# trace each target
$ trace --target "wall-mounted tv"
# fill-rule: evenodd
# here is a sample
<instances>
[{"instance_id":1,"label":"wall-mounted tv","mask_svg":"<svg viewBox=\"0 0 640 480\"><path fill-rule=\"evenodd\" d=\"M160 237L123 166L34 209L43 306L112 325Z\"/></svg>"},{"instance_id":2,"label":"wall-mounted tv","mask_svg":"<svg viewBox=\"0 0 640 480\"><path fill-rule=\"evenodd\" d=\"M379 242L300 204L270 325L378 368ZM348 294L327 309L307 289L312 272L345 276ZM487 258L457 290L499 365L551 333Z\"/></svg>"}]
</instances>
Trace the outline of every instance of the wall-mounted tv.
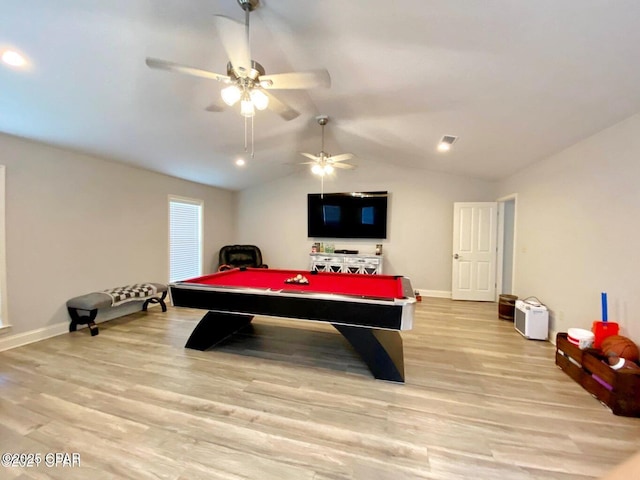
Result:
<instances>
[{"instance_id":1,"label":"wall-mounted tv","mask_svg":"<svg viewBox=\"0 0 640 480\"><path fill-rule=\"evenodd\" d=\"M372 239L387 239L387 206L388 194L385 190L376 192L360 192L340 193L308 194L308 237Z\"/></svg>"}]
</instances>

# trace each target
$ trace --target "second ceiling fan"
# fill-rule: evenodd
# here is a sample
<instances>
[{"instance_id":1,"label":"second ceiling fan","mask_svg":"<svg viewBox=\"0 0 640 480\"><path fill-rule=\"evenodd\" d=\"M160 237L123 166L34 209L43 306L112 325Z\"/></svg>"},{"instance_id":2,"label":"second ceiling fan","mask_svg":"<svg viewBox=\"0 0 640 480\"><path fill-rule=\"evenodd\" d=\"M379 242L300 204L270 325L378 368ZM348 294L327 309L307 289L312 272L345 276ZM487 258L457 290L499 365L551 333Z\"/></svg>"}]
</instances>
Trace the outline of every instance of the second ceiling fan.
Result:
<instances>
[{"instance_id":1,"label":"second ceiling fan","mask_svg":"<svg viewBox=\"0 0 640 480\"><path fill-rule=\"evenodd\" d=\"M317 123L322 126L322 137L321 150L318 156L310 153L302 152L300 153L313 161L301 162L301 164L311 165L311 171L315 174L321 176L333 173L335 168L342 169L351 169L356 167L354 165L347 163L342 163L355 157L352 153L347 153L336 155L331 155L324 151L324 126L329 122L329 117L325 115L316 116Z\"/></svg>"},{"instance_id":2,"label":"second ceiling fan","mask_svg":"<svg viewBox=\"0 0 640 480\"><path fill-rule=\"evenodd\" d=\"M249 15L259 4L259 0L236 0L245 13L245 24L221 15L214 15L214 23L223 47L229 59L226 75L155 58L147 58L146 63L149 67L218 81L228 85L220 91L223 100L229 107L240 101L241 113L244 117L254 117L255 109L262 110L269 108L287 121L298 117L300 113L275 96L269 90L306 89L318 87L330 87L331 81L328 71L323 69L267 75L262 65L252 59L249 40ZM206 108L210 111L223 111L222 105L214 104Z\"/></svg>"}]
</instances>

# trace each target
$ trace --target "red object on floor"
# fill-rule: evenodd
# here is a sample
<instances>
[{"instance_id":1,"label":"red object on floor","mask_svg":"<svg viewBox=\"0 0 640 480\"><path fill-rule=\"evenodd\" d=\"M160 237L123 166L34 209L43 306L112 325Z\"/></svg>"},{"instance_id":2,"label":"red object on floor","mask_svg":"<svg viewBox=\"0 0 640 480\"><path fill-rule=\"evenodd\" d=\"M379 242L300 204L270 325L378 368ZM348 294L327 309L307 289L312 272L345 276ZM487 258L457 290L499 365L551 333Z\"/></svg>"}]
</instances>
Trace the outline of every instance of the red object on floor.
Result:
<instances>
[{"instance_id":1,"label":"red object on floor","mask_svg":"<svg viewBox=\"0 0 640 480\"><path fill-rule=\"evenodd\" d=\"M618 335L619 329L618 323L609 321L605 322L601 321L594 321L592 325L592 331L595 337L593 348L600 348L603 340L609 336Z\"/></svg>"}]
</instances>

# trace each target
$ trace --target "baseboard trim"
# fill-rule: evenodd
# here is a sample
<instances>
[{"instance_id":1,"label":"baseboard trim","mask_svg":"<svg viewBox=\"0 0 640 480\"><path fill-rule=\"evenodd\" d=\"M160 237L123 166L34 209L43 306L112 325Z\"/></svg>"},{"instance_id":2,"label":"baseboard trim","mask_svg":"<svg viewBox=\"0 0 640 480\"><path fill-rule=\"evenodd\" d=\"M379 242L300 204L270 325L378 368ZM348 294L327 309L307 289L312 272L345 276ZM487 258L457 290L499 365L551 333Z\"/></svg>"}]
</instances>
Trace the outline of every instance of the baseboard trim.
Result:
<instances>
[{"instance_id":1,"label":"baseboard trim","mask_svg":"<svg viewBox=\"0 0 640 480\"><path fill-rule=\"evenodd\" d=\"M13 335L3 335L0 339L0 352L22 346L59 335L64 333L68 333L69 327L69 322L63 322L26 332Z\"/></svg>"},{"instance_id":2,"label":"baseboard trim","mask_svg":"<svg viewBox=\"0 0 640 480\"><path fill-rule=\"evenodd\" d=\"M13 335L4 332L4 327L0 338L0 352L22 346L69 332L69 322L63 322L22 333ZM130 302L117 307L107 308L100 311L96 320L96 324L124 316L141 311L142 302ZM147 309L159 308L161 304L149 304ZM78 325L78 330L87 328L87 325ZM10 325L6 325L6 330L13 327Z\"/></svg>"},{"instance_id":3,"label":"baseboard trim","mask_svg":"<svg viewBox=\"0 0 640 480\"><path fill-rule=\"evenodd\" d=\"M446 298L451 299L452 294L451 291L440 291L432 290L420 289L415 290L422 296L427 297Z\"/></svg>"}]
</instances>

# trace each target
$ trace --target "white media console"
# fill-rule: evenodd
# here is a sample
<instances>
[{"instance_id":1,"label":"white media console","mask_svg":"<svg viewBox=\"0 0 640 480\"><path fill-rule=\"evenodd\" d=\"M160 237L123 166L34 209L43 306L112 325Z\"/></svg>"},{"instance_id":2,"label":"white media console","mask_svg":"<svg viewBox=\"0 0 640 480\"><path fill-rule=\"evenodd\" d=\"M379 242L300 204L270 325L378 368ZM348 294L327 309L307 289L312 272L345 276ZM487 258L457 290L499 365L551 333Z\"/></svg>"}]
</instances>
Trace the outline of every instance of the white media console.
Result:
<instances>
[{"instance_id":1,"label":"white media console","mask_svg":"<svg viewBox=\"0 0 640 480\"><path fill-rule=\"evenodd\" d=\"M371 254L348 254L326 253L310 253L310 271L321 271L341 273L379 274L383 274L383 256Z\"/></svg>"}]
</instances>

